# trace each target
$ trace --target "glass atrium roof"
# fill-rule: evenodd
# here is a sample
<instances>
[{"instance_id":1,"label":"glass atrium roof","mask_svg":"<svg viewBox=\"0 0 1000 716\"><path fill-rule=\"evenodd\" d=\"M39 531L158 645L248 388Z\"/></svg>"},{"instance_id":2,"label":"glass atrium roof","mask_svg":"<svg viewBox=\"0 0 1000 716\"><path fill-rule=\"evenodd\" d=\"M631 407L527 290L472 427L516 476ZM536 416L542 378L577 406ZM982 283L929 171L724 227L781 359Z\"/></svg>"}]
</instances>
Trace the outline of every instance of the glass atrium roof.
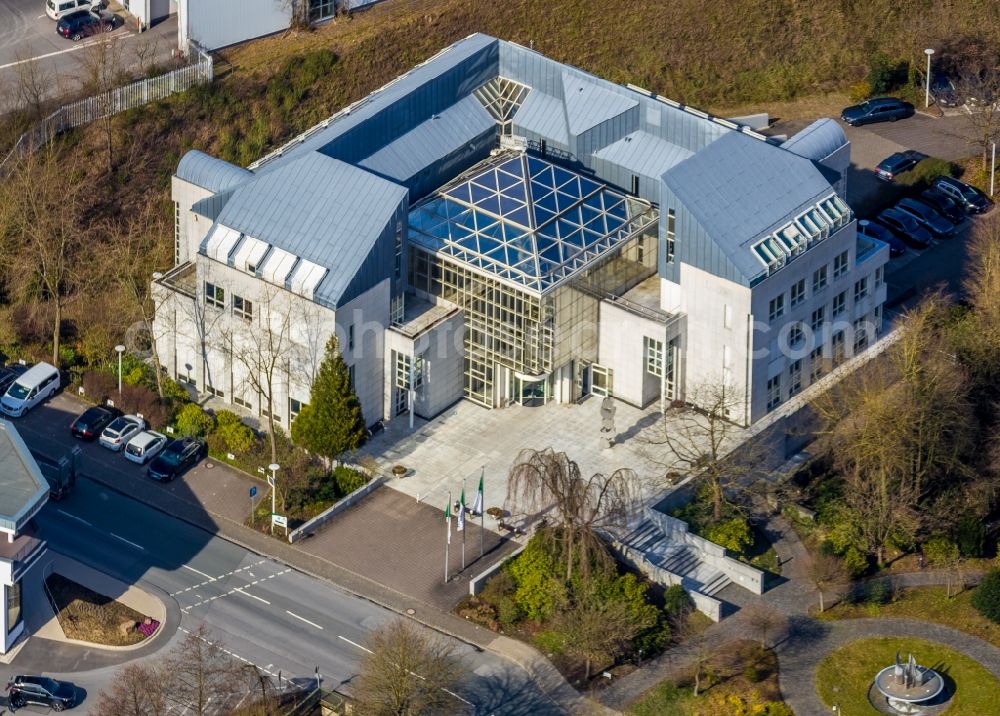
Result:
<instances>
[{"instance_id":1,"label":"glass atrium roof","mask_svg":"<svg viewBox=\"0 0 1000 716\"><path fill-rule=\"evenodd\" d=\"M455 258L542 294L658 220L657 212L648 202L622 194L589 178L531 155L518 153L494 159L454 183L444 187L409 212L410 240L426 249Z\"/></svg>"}]
</instances>

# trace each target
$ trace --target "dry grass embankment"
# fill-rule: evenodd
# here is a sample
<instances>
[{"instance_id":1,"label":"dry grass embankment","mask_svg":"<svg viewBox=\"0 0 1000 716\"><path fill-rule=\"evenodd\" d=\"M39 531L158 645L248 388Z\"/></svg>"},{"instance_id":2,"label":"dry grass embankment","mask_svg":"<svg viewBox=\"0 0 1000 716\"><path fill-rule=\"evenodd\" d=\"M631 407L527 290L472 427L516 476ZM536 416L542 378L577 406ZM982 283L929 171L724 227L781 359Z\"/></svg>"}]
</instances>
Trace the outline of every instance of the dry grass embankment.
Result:
<instances>
[{"instance_id":1,"label":"dry grass embankment","mask_svg":"<svg viewBox=\"0 0 1000 716\"><path fill-rule=\"evenodd\" d=\"M143 621L144 615L111 598L93 591L61 575L54 573L46 578L45 585L55 608L60 625L65 635L69 638L107 646L126 646L139 643L147 637L135 628L123 628L128 624L136 625Z\"/></svg>"}]
</instances>

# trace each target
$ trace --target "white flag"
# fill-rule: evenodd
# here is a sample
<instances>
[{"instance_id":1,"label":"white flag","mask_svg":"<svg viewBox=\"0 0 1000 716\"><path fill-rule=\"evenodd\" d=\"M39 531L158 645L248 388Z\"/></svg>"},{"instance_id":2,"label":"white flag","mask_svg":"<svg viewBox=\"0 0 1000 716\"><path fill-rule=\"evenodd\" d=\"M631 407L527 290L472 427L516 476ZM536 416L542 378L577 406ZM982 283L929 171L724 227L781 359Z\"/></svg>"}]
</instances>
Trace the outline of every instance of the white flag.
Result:
<instances>
[{"instance_id":1,"label":"white flag","mask_svg":"<svg viewBox=\"0 0 1000 716\"><path fill-rule=\"evenodd\" d=\"M457 523L458 521L457 531L463 531L465 522L465 514L466 510L464 492L464 486L460 498L460 503Z\"/></svg>"},{"instance_id":2,"label":"white flag","mask_svg":"<svg viewBox=\"0 0 1000 716\"><path fill-rule=\"evenodd\" d=\"M484 468L480 480L476 496L472 510L473 514L478 515L482 514L484 506L483 503L484 499L483 490Z\"/></svg>"}]
</instances>

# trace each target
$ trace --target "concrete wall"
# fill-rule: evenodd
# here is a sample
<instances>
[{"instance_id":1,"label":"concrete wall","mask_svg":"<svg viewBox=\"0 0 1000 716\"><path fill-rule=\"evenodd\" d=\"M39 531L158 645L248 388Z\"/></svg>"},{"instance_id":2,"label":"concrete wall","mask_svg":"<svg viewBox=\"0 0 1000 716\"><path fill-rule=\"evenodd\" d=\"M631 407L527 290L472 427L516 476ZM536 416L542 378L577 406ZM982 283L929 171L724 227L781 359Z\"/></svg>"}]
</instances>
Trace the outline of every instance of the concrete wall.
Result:
<instances>
[{"instance_id":1,"label":"concrete wall","mask_svg":"<svg viewBox=\"0 0 1000 716\"><path fill-rule=\"evenodd\" d=\"M676 336L676 330L668 331L668 327L659 322L642 317L609 301L600 301L600 330L598 363L614 371L613 393L615 397L638 407L644 407L660 397L661 380L646 371L644 348L644 338L648 337L662 342L666 352L669 340Z\"/></svg>"},{"instance_id":2,"label":"concrete wall","mask_svg":"<svg viewBox=\"0 0 1000 716\"><path fill-rule=\"evenodd\" d=\"M212 226L212 222L205 217L200 216L190 208L198 201L212 196L212 192L174 176L171 181L171 194L174 201L178 206L179 216L177 243L175 250L176 261L178 265L187 261L191 261L196 254L198 247Z\"/></svg>"},{"instance_id":3,"label":"concrete wall","mask_svg":"<svg viewBox=\"0 0 1000 716\"><path fill-rule=\"evenodd\" d=\"M625 562L655 582L667 586L679 585L685 588L696 608L717 623L722 617L722 602L712 597L699 592L681 576L653 564L646 559L642 552L615 540L613 547L621 556Z\"/></svg>"},{"instance_id":4,"label":"concrete wall","mask_svg":"<svg viewBox=\"0 0 1000 716\"><path fill-rule=\"evenodd\" d=\"M213 50L287 29L290 25L291 15L289 4L279 0L180 0L178 10L179 25L178 30L180 48L186 48L188 40L193 40L207 50Z\"/></svg>"}]
</instances>

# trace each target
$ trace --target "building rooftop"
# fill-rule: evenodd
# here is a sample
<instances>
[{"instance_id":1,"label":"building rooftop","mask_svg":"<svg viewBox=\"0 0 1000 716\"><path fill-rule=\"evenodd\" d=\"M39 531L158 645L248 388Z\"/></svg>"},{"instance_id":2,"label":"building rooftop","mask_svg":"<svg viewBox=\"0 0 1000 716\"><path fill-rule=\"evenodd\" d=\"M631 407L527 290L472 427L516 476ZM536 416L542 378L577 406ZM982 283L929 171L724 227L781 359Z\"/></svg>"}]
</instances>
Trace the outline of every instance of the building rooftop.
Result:
<instances>
[{"instance_id":1,"label":"building rooftop","mask_svg":"<svg viewBox=\"0 0 1000 716\"><path fill-rule=\"evenodd\" d=\"M47 500L49 487L27 447L13 425L7 421L0 421L0 531L16 534L22 530L31 518Z\"/></svg>"},{"instance_id":2,"label":"building rooftop","mask_svg":"<svg viewBox=\"0 0 1000 716\"><path fill-rule=\"evenodd\" d=\"M648 202L625 195L587 177L532 155L513 153L487 160L456 182L445 186L410 212L410 240L429 250L447 255L541 294L550 290L639 231L656 222L657 213Z\"/></svg>"}]
</instances>

